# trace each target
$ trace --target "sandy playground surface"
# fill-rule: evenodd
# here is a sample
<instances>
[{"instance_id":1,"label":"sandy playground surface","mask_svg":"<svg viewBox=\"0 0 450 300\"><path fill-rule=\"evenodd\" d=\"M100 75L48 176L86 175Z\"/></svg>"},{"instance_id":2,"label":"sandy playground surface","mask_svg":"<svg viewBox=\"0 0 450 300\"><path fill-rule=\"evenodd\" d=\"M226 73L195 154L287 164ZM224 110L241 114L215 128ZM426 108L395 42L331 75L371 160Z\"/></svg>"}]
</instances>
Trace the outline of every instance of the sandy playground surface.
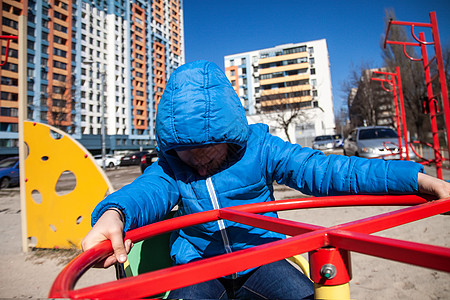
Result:
<instances>
[{"instance_id":1,"label":"sandy playground surface","mask_svg":"<svg viewBox=\"0 0 450 300\"><path fill-rule=\"evenodd\" d=\"M46 298L54 279L74 254L73 252L48 250L35 251L24 254L21 249L21 236L20 204L18 188L0 190L0 238L1 242L0 253L2 260L2 272L0 272L0 298L20 298L27 299ZM352 253L353 278L350 285L352 299L421 299L450 299L450 273L447 273L386 260L356 253ZM378 233L377 235L417 242L442 246L450 247L450 215L438 215L432 217ZM280 217L325 226L335 225L397 209L400 207L354 207L349 208L332 208L300 210L280 213ZM115 280L114 268L105 270L101 269L93 269L87 272L77 284L76 288L93 285L99 283ZM282 188L277 188L277 199L297 198L301 196L297 192ZM434 170L427 167L427 174L436 175ZM112 179L115 188L121 187ZM445 179L450 179L449 171Z\"/></svg>"}]
</instances>

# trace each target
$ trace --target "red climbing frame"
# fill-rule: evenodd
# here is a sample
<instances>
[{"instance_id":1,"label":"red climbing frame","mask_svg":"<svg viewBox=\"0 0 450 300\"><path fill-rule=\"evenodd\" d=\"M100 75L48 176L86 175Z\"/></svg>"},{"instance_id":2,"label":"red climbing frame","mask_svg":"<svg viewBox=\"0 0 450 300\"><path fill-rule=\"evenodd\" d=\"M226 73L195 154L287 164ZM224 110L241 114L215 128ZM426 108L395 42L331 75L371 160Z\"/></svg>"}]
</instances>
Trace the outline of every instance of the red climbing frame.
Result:
<instances>
[{"instance_id":1,"label":"red climbing frame","mask_svg":"<svg viewBox=\"0 0 450 300\"><path fill-rule=\"evenodd\" d=\"M430 12L430 23L409 22L397 21L391 20L388 25L384 43L385 49L387 44L402 45L404 54L412 61L422 61L425 74L428 100L427 107L429 107L429 111L432 129L433 139L433 147L435 155L435 161L438 178L442 179L442 162L443 158L439 150L439 133L446 133L448 151L450 156L450 140L449 136L450 130L450 110L446 80L443 62L441 46L438 29L437 21L435 12ZM389 41L388 37L391 25L410 26L412 36L416 42L396 41ZM439 109L439 95L433 92L432 82L439 78L441 95L442 100L441 102L443 107L446 126L446 130L438 130L436 120L437 114L440 114ZM420 32L418 38L414 31L416 27L430 28L432 33L433 41L429 42L426 41L424 32ZM412 58L406 51L406 46L418 46L421 50L422 58ZM434 45L435 56L430 60L428 59L427 46ZM430 66L434 61L437 65L438 72L435 76L431 77Z\"/></svg>"},{"instance_id":2,"label":"red climbing frame","mask_svg":"<svg viewBox=\"0 0 450 300\"><path fill-rule=\"evenodd\" d=\"M112 253L111 241L106 241L80 255L66 266L56 279L49 294L49 298L70 298L74 299L87 298L140 298L209 280L276 261L299 254L320 249L329 249L333 247L343 252L352 251L443 271L450 272L450 248L405 241L370 235L373 233L420 219L450 211L450 198L428 202L424 198L413 195L385 196L367 196L359 195L283 200L225 208L188 215L156 223L128 232L125 238L137 242L159 234L202 223L223 219L283 233L291 237L259 246L190 263L98 285L74 290L74 286L81 275L96 263ZM371 206L376 205L416 205L395 211L327 228L319 226L258 215L264 212L319 207L354 206L359 205ZM327 261L321 255L310 255L311 275L322 284L335 285L337 281L329 280L319 271ZM338 273L350 274L344 257L344 263L337 265ZM350 280L350 275L337 278L341 281ZM315 262L315 256L321 257Z\"/></svg>"},{"instance_id":3,"label":"red climbing frame","mask_svg":"<svg viewBox=\"0 0 450 300\"><path fill-rule=\"evenodd\" d=\"M404 104L400 70L398 66L396 68L396 73L383 72L379 71L375 71L372 73L377 74L384 75L384 78L371 77L371 80L380 81L381 86L384 90L388 92L392 92L394 96L394 102L397 128L400 157L401 161L403 158L403 152L401 136L402 136L401 132L403 131L403 137L405 146L406 154L406 159L410 161L409 152L409 145L407 135L407 126L406 122ZM384 81L391 86L391 90L383 85Z\"/></svg>"},{"instance_id":4,"label":"red climbing frame","mask_svg":"<svg viewBox=\"0 0 450 300\"><path fill-rule=\"evenodd\" d=\"M16 36L12 36L0 35L0 40L6 39L4 40L8 41L6 42L6 46L5 57L3 62L0 61L0 67L5 65L7 63L9 48L11 39L12 40L18 40L18 37Z\"/></svg>"}]
</instances>

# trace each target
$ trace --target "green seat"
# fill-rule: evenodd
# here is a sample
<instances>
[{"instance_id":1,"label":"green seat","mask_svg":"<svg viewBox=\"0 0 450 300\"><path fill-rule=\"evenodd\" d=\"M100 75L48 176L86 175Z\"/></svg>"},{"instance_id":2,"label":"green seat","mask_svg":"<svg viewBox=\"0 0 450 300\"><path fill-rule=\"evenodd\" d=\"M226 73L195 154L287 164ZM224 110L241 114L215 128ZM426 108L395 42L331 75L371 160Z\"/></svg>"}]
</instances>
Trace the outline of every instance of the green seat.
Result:
<instances>
[{"instance_id":1,"label":"green seat","mask_svg":"<svg viewBox=\"0 0 450 300\"><path fill-rule=\"evenodd\" d=\"M170 238L171 232L168 233L152 237L148 239L135 243L128 255L128 260L122 264L116 264L116 278L118 279L135 276L141 274L165 268L172 266L172 261L170 257ZM172 211L165 219L171 219L176 211ZM165 298L169 292L164 293L155 297Z\"/></svg>"}]
</instances>

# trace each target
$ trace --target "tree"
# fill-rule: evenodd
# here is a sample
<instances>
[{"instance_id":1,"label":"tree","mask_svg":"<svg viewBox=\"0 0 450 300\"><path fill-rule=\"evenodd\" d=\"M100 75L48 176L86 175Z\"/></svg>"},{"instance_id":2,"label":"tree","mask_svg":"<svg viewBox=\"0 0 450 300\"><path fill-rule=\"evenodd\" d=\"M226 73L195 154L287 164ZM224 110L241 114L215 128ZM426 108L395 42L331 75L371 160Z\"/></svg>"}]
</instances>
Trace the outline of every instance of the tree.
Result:
<instances>
[{"instance_id":1,"label":"tree","mask_svg":"<svg viewBox=\"0 0 450 300\"><path fill-rule=\"evenodd\" d=\"M75 125L72 119L72 114L71 116L72 109L75 104L75 84L74 86L75 77L73 74L70 79L65 81L53 80L53 84L47 97L47 105L49 107L51 116L49 119L49 124L69 133L73 133L75 129Z\"/></svg>"},{"instance_id":2,"label":"tree","mask_svg":"<svg viewBox=\"0 0 450 300\"><path fill-rule=\"evenodd\" d=\"M277 127L282 129L286 136L288 141L292 143L291 137L289 133L289 128L298 123L306 121L306 115L303 109L306 108L304 102L296 102L300 97L305 96L306 91L296 91L291 87L288 92L279 94L266 94L260 98L261 103L265 101L272 104L263 108L265 118L275 123ZM307 104L311 107L311 100Z\"/></svg>"},{"instance_id":3,"label":"tree","mask_svg":"<svg viewBox=\"0 0 450 300\"><path fill-rule=\"evenodd\" d=\"M343 90L348 96L348 110L350 122L353 127L364 126L371 125L369 126L381 125L394 126L393 117L393 98L392 93L389 93L382 89L379 82L375 82L371 80L374 70L380 71L380 69L376 69L370 68L368 63L362 63L361 67L358 70L354 69L349 78L343 85Z\"/></svg>"},{"instance_id":4,"label":"tree","mask_svg":"<svg viewBox=\"0 0 450 300\"><path fill-rule=\"evenodd\" d=\"M286 105L286 109L274 111L274 112L266 115L268 119L272 120L274 122L282 129L290 143L293 143L289 133L289 129L291 126L301 122L305 120L305 114L303 110L299 106L291 105Z\"/></svg>"}]
</instances>

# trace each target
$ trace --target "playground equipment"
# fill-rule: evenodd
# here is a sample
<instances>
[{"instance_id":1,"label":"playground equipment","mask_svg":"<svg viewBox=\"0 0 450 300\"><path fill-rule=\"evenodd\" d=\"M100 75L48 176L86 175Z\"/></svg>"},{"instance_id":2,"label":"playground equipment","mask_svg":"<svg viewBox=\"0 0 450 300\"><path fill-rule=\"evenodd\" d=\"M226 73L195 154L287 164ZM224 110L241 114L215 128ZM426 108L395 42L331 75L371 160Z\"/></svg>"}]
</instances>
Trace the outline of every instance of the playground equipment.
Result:
<instances>
[{"instance_id":1,"label":"playground equipment","mask_svg":"<svg viewBox=\"0 0 450 300\"><path fill-rule=\"evenodd\" d=\"M396 118L397 129L398 137L398 146L400 154L400 159L403 159L402 134L403 130L403 136L406 154L406 159L410 161L409 152L409 145L407 135L407 126L405 116L404 102L403 95L401 80L400 70L398 66L396 68L396 73L376 71L372 72L375 74L379 74L384 75L384 78L371 77L371 80L380 81L381 86L384 90L388 92L392 92L394 96L394 102ZM387 83L391 88L385 87L384 83ZM387 147L384 148L388 149Z\"/></svg>"},{"instance_id":2,"label":"playground equipment","mask_svg":"<svg viewBox=\"0 0 450 300\"><path fill-rule=\"evenodd\" d=\"M16 36L4 35L0 35L0 40L6 40L6 46L5 57L3 62L0 61L0 67L6 65L8 58L9 48L11 39L12 40L18 40L18 37Z\"/></svg>"},{"instance_id":3,"label":"playground equipment","mask_svg":"<svg viewBox=\"0 0 450 300\"><path fill-rule=\"evenodd\" d=\"M442 161L444 160L439 149L439 134L445 133L447 140L447 149L450 155L450 140L449 136L450 130L450 110L446 80L444 69L441 46L438 29L437 21L435 12L430 12L430 23L408 22L390 20L388 24L385 36L384 47L388 44L403 46L403 51L406 57L413 61L422 61L425 74L427 93L427 99L425 105L430 116L433 138L433 147L435 156L434 160L427 163L435 163L438 178L442 179ZM392 41L388 39L390 29L392 25L407 26L411 27L411 34L416 42L398 41ZM420 32L418 38L415 33L416 27L431 28L433 41L426 41L424 32ZM406 50L406 46L413 46L420 47L422 58L417 58L411 57ZM444 115L446 130L438 130L436 118L440 115ZM441 98L438 93L434 93L432 83L438 78L440 88ZM435 56L429 60L428 57L427 46L433 45ZM431 63L436 62L438 72L435 76L431 77ZM440 103L444 110L444 113L440 112L439 108Z\"/></svg>"},{"instance_id":4,"label":"playground equipment","mask_svg":"<svg viewBox=\"0 0 450 300\"><path fill-rule=\"evenodd\" d=\"M74 290L76 282L89 268L112 253L111 241L105 241L81 254L66 266L56 279L49 293L49 298L140 298L159 294L171 290L209 280L304 253L309 252L311 278L315 284L315 296L319 299L349 299L349 292L345 285L351 280L351 267L350 252L352 251L443 271L450 272L450 248L417 243L375 236L370 234L420 219L450 211L450 198L428 202L422 197L413 195L385 196L366 196L360 195L331 197L294 199L230 207L188 215L156 223L128 232L124 238L137 242L185 227L223 219L286 234L288 238L259 246L160 270L116 281ZM358 205L370 206L377 205L416 205L395 211L327 228L319 226L258 215L265 212L320 207L355 206Z\"/></svg>"},{"instance_id":5,"label":"playground equipment","mask_svg":"<svg viewBox=\"0 0 450 300\"><path fill-rule=\"evenodd\" d=\"M112 192L113 188L109 180L84 147L66 133L49 125L26 121L24 125L24 138L28 152L25 161L25 181L24 186L26 198L26 230L23 231L31 246L39 248L79 248L82 239L90 229L90 214L99 200L104 198L107 193ZM64 193L55 190L59 179L65 175L73 176L75 184L64 191Z\"/></svg>"}]
</instances>

